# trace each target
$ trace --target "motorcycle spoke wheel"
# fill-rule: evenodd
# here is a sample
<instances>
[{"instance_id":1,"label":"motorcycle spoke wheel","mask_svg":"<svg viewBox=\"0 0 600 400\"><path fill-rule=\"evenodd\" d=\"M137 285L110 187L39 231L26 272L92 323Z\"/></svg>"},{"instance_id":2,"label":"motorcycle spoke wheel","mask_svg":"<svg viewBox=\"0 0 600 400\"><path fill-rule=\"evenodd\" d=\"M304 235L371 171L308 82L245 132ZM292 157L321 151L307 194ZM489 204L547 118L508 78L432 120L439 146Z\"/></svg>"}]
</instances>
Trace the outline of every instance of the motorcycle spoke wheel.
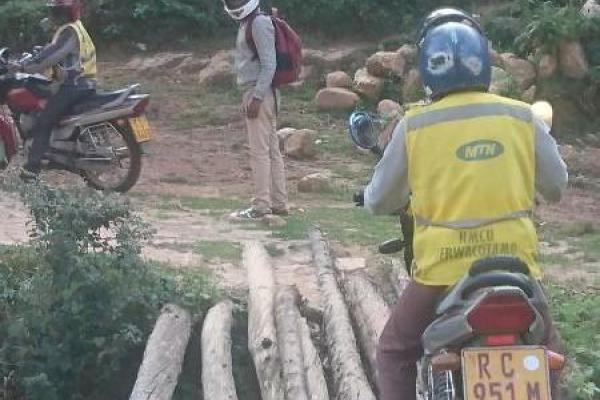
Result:
<instances>
[{"instance_id":1,"label":"motorcycle spoke wheel","mask_svg":"<svg viewBox=\"0 0 600 400\"><path fill-rule=\"evenodd\" d=\"M122 192L126 192L134 186L139 177L141 169L141 149L129 128L108 123L103 126L101 131L96 131L92 132L93 138L93 148L95 150L95 156L101 159L110 158L110 161L98 161L103 164L96 167L92 167L83 171L83 175L89 185L97 189L109 191Z\"/></svg>"}]
</instances>

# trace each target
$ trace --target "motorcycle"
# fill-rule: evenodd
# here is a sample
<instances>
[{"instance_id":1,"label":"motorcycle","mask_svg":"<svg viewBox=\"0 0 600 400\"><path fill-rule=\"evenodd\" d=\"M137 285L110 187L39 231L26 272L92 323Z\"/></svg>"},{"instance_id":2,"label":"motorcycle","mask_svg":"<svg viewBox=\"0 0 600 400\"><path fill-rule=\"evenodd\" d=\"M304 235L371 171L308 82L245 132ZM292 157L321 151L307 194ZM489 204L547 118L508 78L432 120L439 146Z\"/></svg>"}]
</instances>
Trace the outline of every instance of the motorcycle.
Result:
<instances>
[{"instance_id":1,"label":"motorcycle","mask_svg":"<svg viewBox=\"0 0 600 400\"><path fill-rule=\"evenodd\" d=\"M149 95L137 93L140 86L136 84L114 92L98 92L91 95L72 109L70 114L64 117L51 133L49 149L44 158L43 168L63 170L79 175L92 187L101 190L126 192L134 186L140 176L142 164L143 144L151 140L152 134L145 112L150 100ZM52 80L43 75L37 74L11 73L8 66L12 63L9 50L4 48L0 50L0 169L5 168L17 152L17 132L22 142L26 154L31 146L30 135L38 113L44 108L48 98L52 96L54 86ZM8 111L2 112L2 108Z\"/></svg>"},{"instance_id":2,"label":"motorcycle","mask_svg":"<svg viewBox=\"0 0 600 400\"><path fill-rule=\"evenodd\" d=\"M452 287L447 290L437 307L435 321L429 325L422 337L424 355L418 366L417 393L426 400L551 400L551 373L560 371L564 367L565 357L549 350L542 345L546 330L546 321L544 316L548 314L548 305L540 283L530 275L527 265L519 259L511 256L498 255L475 261L467 273ZM358 147L369 150L381 158L383 151L379 146L377 136L378 118L366 112L356 112L350 118L350 138ZM410 251L411 257L408 261L412 263L412 233L402 239L395 239L380 246L380 252L387 254L402 251ZM360 193L354 200L360 202Z\"/></svg>"}]
</instances>

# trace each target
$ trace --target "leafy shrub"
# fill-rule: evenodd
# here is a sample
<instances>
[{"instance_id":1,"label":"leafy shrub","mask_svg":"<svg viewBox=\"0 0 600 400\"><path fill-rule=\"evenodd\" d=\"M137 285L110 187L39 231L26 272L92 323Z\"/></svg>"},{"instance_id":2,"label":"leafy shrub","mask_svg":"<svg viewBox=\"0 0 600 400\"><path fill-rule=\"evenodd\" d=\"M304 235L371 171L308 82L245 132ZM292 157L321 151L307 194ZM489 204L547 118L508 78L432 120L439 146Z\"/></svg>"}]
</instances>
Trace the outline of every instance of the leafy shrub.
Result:
<instances>
[{"instance_id":1,"label":"leafy shrub","mask_svg":"<svg viewBox=\"0 0 600 400\"><path fill-rule=\"evenodd\" d=\"M172 46L182 42L212 38L235 29L236 24L223 11L222 2L218 0L86 0L85 5L86 22L98 42L143 42L152 46L167 43ZM268 10L275 5L292 24L303 30L331 35L363 34L398 33L409 32L425 13L436 7L449 5L464 6L471 4L465 0L456 0L443 3L437 0L263 0L263 9ZM24 48L40 38L33 33L44 11L43 6L45 0L8 0L0 9L0 36L7 44Z\"/></svg>"},{"instance_id":2,"label":"leafy shrub","mask_svg":"<svg viewBox=\"0 0 600 400\"><path fill-rule=\"evenodd\" d=\"M205 277L200 275L181 277L170 276L155 265L145 263L139 256L142 244L150 235L149 229L124 201L115 196L86 190L69 193L42 185L29 185L22 190L23 198L31 211L32 246L4 249L0 254L0 373L5 379L4 395L0 397L6 400L108 399L119 397L105 388L114 388L115 377L123 375L134 351L142 348L163 303L175 301L199 311L205 310L214 294ZM126 389L133 382L125 382Z\"/></svg>"},{"instance_id":3,"label":"leafy shrub","mask_svg":"<svg viewBox=\"0 0 600 400\"><path fill-rule=\"evenodd\" d=\"M600 298L599 292L579 290L573 287L563 286L555 284L548 284L548 297L551 304L555 322L567 347L568 355L572 362L566 376L565 382L566 398L574 400L590 400L597 399L600 394Z\"/></svg>"}]
</instances>

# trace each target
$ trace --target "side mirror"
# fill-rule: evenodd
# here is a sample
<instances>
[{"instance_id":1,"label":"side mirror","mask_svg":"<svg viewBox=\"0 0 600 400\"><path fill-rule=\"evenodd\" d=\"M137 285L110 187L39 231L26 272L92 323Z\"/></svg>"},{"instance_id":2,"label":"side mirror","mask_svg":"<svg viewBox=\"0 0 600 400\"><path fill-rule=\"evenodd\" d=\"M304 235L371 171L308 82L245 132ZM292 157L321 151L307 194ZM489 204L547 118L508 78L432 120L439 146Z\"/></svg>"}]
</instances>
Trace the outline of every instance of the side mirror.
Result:
<instances>
[{"instance_id":1,"label":"side mirror","mask_svg":"<svg viewBox=\"0 0 600 400\"><path fill-rule=\"evenodd\" d=\"M352 113L349 119L349 123L348 132L351 139L359 148L369 150L380 156L382 155L382 152L378 145L378 140L375 117L367 112L360 111Z\"/></svg>"},{"instance_id":2,"label":"side mirror","mask_svg":"<svg viewBox=\"0 0 600 400\"><path fill-rule=\"evenodd\" d=\"M551 130L553 123L553 107L549 102L545 101L539 101L534 103L531 107L533 114L543 120Z\"/></svg>"}]
</instances>

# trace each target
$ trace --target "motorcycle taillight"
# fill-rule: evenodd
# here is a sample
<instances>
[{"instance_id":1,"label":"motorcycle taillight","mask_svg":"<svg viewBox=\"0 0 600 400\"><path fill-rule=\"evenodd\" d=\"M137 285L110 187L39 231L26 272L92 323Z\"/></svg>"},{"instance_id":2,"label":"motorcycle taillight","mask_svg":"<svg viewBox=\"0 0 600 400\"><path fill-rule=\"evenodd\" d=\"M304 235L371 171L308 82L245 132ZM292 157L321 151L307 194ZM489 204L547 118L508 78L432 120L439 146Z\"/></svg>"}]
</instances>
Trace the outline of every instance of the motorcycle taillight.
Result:
<instances>
[{"instance_id":1,"label":"motorcycle taillight","mask_svg":"<svg viewBox=\"0 0 600 400\"><path fill-rule=\"evenodd\" d=\"M138 102L134 107L133 110L136 115L140 115L144 113L145 110L149 104L150 100L148 97L146 97Z\"/></svg>"},{"instance_id":2,"label":"motorcycle taillight","mask_svg":"<svg viewBox=\"0 0 600 400\"><path fill-rule=\"evenodd\" d=\"M499 334L522 333L526 332L535 320L536 314L528 300L522 295L509 294L500 295L496 294L485 297L478 303L474 306L467 316L468 322L476 334L489 335Z\"/></svg>"}]
</instances>

